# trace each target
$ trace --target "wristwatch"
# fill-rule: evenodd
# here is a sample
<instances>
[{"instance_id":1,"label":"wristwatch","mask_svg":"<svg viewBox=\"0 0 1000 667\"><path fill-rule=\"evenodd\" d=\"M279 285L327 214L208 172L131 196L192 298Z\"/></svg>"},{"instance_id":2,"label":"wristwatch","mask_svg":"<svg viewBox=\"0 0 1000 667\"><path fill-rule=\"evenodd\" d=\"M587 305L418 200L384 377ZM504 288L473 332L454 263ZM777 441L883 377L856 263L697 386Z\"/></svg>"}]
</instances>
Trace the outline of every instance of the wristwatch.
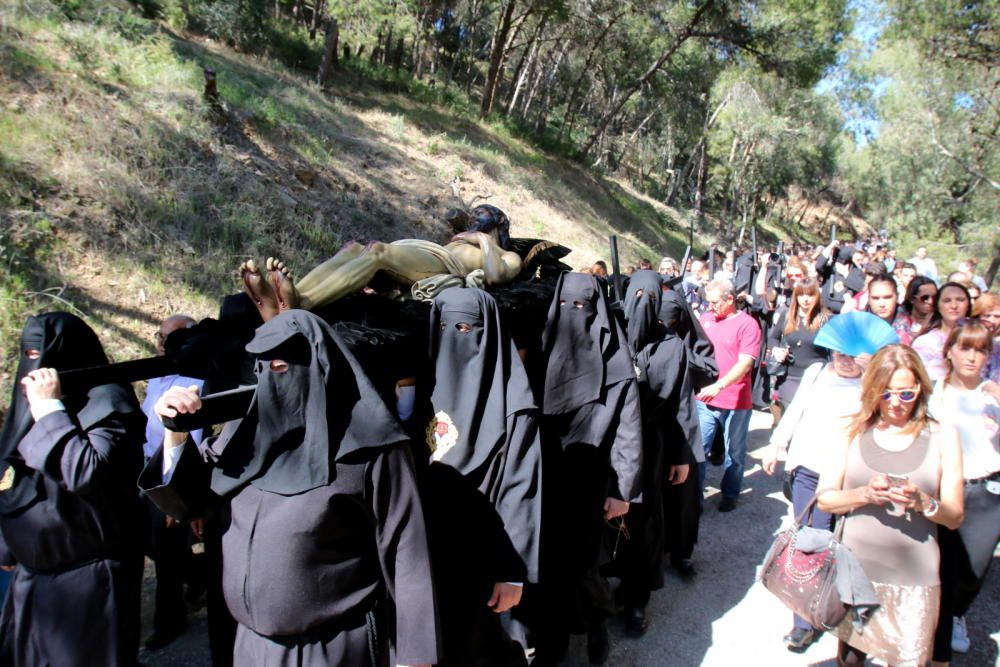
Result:
<instances>
[{"instance_id":1,"label":"wristwatch","mask_svg":"<svg viewBox=\"0 0 1000 667\"><path fill-rule=\"evenodd\" d=\"M930 502L920 511L926 518L931 518L936 515L939 509L939 501L932 497L928 496Z\"/></svg>"}]
</instances>

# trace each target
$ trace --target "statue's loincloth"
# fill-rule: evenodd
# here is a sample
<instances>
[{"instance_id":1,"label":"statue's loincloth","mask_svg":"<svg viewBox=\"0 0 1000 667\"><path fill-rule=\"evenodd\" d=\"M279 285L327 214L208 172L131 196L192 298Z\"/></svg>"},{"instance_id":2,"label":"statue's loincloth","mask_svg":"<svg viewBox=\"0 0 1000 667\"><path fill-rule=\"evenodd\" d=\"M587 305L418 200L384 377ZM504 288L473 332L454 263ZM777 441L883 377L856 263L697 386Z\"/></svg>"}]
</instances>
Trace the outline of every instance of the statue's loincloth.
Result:
<instances>
[{"instance_id":1,"label":"statue's loincloth","mask_svg":"<svg viewBox=\"0 0 1000 667\"><path fill-rule=\"evenodd\" d=\"M482 287L484 283L484 272L480 269L469 271L445 248L435 243L417 239L401 239L389 245L413 247L418 248L440 260L446 269L446 273L439 274L413 282L410 293L413 299L424 301L431 301L438 294L445 289L456 286Z\"/></svg>"}]
</instances>

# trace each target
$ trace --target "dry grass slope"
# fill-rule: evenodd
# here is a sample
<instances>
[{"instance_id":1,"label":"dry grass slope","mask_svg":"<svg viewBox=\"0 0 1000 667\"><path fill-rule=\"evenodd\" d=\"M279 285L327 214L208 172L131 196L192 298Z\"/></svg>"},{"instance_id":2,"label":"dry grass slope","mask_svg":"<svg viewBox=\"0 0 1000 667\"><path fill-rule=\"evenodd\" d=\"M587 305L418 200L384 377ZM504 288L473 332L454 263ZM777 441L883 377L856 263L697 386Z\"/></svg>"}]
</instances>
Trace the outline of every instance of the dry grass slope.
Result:
<instances>
[{"instance_id":1,"label":"dry grass slope","mask_svg":"<svg viewBox=\"0 0 1000 667\"><path fill-rule=\"evenodd\" d=\"M172 32L166 25L139 18L125 2L25 0L0 4L0 298L5 315L0 326L0 406L5 405L15 364L18 331L27 314L54 309L70 309L88 318L116 360L151 354L153 328L164 315L184 311L198 318L213 314L220 297L237 289L234 270L244 258L279 255L301 273L351 239L448 238L442 216L456 204L453 185L466 201L479 196L509 212L515 236L551 238L575 250L568 261L579 266L605 256L608 233L619 233L625 262L684 252L686 216L576 164L544 154L503 128L386 89L354 73L343 73L326 92L276 61L242 55L214 42ZM202 97L204 67L217 71L223 111L209 109Z\"/></svg>"}]
</instances>

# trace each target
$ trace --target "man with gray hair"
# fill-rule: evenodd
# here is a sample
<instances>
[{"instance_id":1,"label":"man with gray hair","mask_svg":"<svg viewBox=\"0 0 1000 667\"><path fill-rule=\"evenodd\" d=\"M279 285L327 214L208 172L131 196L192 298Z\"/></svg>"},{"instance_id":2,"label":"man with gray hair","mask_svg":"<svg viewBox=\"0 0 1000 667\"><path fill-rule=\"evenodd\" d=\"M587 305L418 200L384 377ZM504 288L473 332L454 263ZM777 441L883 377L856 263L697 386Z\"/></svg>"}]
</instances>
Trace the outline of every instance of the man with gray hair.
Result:
<instances>
[{"instance_id":1,"label":"man with gray hair","mask_svg":"<svg viewBox=\"0 0 1000 667\"><path fill-rule=\"evenodd\" d=\"M725 447L725 470L721 484L722 498L718 508L721 513L735 510L742 485L752 404L751 392L752 384L751 371L760 352L761 330L754 318L736 308L733 282L723 279L709 281L705 288L707 306L699 320L714 347L714 354L719 370L719 379L699 390L696 398L701 432L706 455L710 453L716 434L721 432ZM700 484L704 487L706 463L699 463Z\"/></svg>"}]
</instances>

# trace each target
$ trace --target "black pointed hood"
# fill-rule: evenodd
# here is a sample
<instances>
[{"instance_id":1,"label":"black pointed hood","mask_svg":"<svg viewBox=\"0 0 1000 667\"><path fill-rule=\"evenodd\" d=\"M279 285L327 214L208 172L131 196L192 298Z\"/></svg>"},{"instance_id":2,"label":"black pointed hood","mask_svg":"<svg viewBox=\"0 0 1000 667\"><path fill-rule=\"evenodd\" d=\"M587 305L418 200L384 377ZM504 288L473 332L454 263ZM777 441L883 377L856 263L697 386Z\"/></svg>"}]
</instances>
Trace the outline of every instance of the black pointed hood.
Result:
<instances>
[{"instance_id":1,"label":"black pointed hood","mask_svg":"<svg viewBox=\"0 0 1000 667\"><path fill-rule=\"evenodd\" d=\"M220 452L211 487L219 495L227 494L249 483L263 490L283 495L294 495L327 485L335 479L335 462L360 450L381 447L404 441L407 437L345 344L333 328L320 318L304 310L289 310L272 319L260 327L246 349L258 357L255 367L257 378L256 392L247 417L227 425L213 449Z\"/></svg>"},{"instance_id":2,"label":"black pointed hood","mask_svg":"<svg viewBox=\"0 0 1000 667\"><path fill-rule=\"evenodd\" d=\"M443 291L433 300L430 321L431 358L435 377L431 400L435 415L428 427L427 437L433 459L447 464L465 475L481 466L506 439L508 417L518 412L535 408L526 372L512 340L501 318L499 308L492 296L480 289L454 287ZM438 428L438 438L431 432Z\"/></svg>"},{"instance_id":3,"label":"black pointed hood","mask_svg":"<svg viewBox=\"0 0 1000 667\"><path fill-rule=\"evenodd\" d=\"M692 383L695 388L705 387L717 379L719 372L714 356L714 347L684 297L674 290L663 292L660 308L660 319L667 331L675 334L683 340L687 349L687 358L692 377Z\"/></svg>"},{"instance_id":4,"label":"black pointed hood","mask_svg":"<svg viewBox=\"0 0 1000 667\"><path fill-rule=\"evenodd\" d=\"M0 474L5 474L8 467L13 467L15 486L0 494L0 513L8 513L25 506L43 493L40 474L26 467L17 449L18 444L34 424L29 405L21 387L21 380L32 371L43 367L63 371L109 364L96 333L80 317L64 312L51 312L28 318L21 337L19 362L10 404L0 437ZM97 386L88 390L64 395L62 401L66 409L85 430L114 413L126 419L145 420L132 390L128 385L109 384ZM27 350L38 350L38 359L28 359Z\"/></svg>"},{"instance_id":5,"label":"black pointed hood","mask_svg":"<svg viewBox=\"0 0 1000 667\"><path fill-rule=\"evenodd\" d=\"M659 324L659 313L662 296L662 280L659 274L650 270L638 270L633 273L626 293L624 310L627 323L627 333L629 345L633 355L661 336L662 330Z\"/></svg>"},{"instance_id":6,"label":"black pointed hood","mask_svg":"<svg viewBox=\"0 0 1000 667\"><path fill-rule=\"evenodd\" d=\"M560 276L549 310L542 345L547 364L545 378L542 411L546 415L567 413L602 396L606 388L624 380L636 378L624 334L617 322L613 319L607 299L596 278L587 274L566 272Z\"/></svg>"}]
</instances>

